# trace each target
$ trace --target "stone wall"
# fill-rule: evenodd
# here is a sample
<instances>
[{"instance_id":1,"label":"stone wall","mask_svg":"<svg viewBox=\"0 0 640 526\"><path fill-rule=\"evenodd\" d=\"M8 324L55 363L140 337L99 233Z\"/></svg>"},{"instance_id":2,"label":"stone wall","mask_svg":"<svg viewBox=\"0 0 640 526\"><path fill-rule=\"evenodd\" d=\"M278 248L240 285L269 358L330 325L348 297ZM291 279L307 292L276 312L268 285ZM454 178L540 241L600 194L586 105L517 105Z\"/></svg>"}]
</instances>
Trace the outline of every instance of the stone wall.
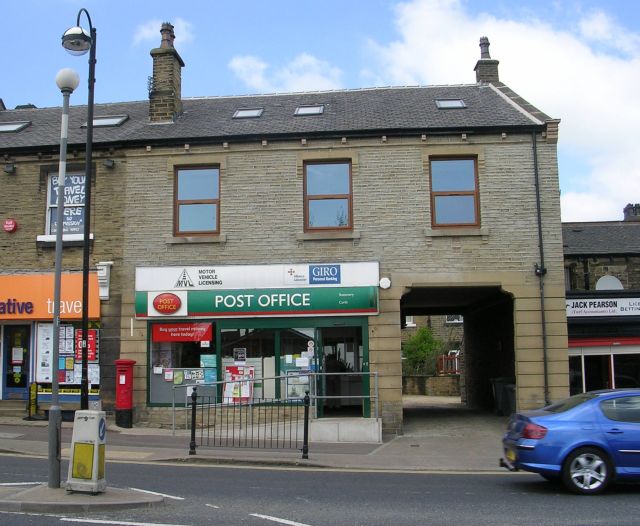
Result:
<instances>
[{"instance_id":1,"label":"stone wall","mask_svg":"<svg viewBox=\"0 0 640 526\"><path fill-rule=\"evenodd\" d=\"M527 135L496 136L474 136L464 141L457 137L431 137L425 142L418 137L389 138L384 143L376 139L296 141L202 146L184 148L142 148L128 150L125 196L127 215L124 237L123 281L129 284L122 297L122 356L137 360L136 400L141 406L146 403L147 323L134 319L133 288L136 266L224 265L305 262L380 261L381 276L391 276L392 288L380 291L380 315L369 317L370 368L378 372L384 430L398 430L402 417L400 299L409 286L436 284L502 285L514 298L516 360L526 365L520 395L523 406L534 405L543 398L541 374L542 346L540 324L538 279L532 270L539 257L531 136ZM559 200L555 144L538 143L545 251L550 314L546 317L553 324L552 359L558 363L555 395L568 390L568 379L560 377L566 365L566 333ZM429 155L461 155L478 155L481 227L476 229L432 230L428 173ZM303 164L304 160L346 159L352 162L354 231L338 235L303 232ZM220 167L220 236L173 238L173 190L175 166L214 164Z\"/></svg>"},{"instance_id":2,"label":"stone wall","mask_svg":"<svg viewBox=\"0 0 640 526\"><path fill-rule=\"evenodd\" d=\"M445 396L460 396L460 377L457 375L449 376L403 376L403 394L408 395Z\"/></svg>"}]
</instances>

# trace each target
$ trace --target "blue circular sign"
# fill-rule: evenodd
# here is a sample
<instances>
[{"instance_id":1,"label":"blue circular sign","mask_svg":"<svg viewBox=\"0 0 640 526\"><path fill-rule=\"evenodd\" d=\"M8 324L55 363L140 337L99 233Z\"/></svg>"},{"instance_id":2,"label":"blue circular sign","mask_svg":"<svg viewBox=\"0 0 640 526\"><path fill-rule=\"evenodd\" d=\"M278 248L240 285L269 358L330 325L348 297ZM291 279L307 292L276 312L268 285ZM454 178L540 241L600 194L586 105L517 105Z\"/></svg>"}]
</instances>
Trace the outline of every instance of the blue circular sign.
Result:
<instances>
[{"instance_id":1,"label":"blue circular sign","mask_svg":"<svg viewBox=\"0 0 640 526\"><path fill-rule=\"evenodd\" d=\"M99 440L104 441L106 433L106 422L104 418L101 418L101 419L99 423Z\"/></svg>"}]
</instances>

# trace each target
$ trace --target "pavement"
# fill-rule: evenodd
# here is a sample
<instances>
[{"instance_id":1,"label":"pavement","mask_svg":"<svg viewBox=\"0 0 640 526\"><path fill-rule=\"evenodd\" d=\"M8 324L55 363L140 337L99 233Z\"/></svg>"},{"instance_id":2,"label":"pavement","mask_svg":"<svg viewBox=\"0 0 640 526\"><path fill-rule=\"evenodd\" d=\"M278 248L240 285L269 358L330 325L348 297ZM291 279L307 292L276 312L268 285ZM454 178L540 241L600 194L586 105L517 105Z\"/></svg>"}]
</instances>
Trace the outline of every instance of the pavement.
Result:
<instances>
[{"instance_id":1,"label":"pavement","mask_svg":"<svg viewBox=\"0 0 640 526\"><path fill-rule=\"evenodd\" d=\"M209 463L233 466L240 465L284 466L302 468L407 472L489 473L505 471L498 468L498 460L502 454L501 440L507 421L506 417L466 409L456 397L404 396L404 434L384 437L382 444L347 443L309 443L309 459L303 459L300 450L279 450L197 447L195 456L189 454L190 432L184 429L176 430L137 426L130 429L120 428L109 422L106 439L106 461ZM0 510L8 511L61 513L99 511L116 508L157 506L164 504L164 497L134 489L109 487L99 494L69 492L64 488L65 472L61 488L49 488L46 483L22 484L0 481ZM48 421L28 421L13 417L0 417L0 453L48 457ZM62 422L62 457L68 459L73 422Z\"/></svg>"}]
</instances>

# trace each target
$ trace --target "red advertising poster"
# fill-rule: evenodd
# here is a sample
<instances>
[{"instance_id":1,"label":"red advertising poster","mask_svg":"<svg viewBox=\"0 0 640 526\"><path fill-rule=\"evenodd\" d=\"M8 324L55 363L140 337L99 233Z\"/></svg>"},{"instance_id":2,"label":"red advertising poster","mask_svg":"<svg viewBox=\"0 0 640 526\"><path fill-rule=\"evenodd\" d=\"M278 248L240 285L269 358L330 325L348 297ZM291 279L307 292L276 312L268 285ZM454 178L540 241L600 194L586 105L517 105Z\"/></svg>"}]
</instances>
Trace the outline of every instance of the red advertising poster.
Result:
<instances>
[{"instance_id":1,"label":"red advertising poster","mask_svg":"<svg viewBox=\"0 0 640 526\"><path fill-rule=\"evenodd\" d=\"M234 403L247 402L253 398L254 370L254 366L226 366L224 377L225 381L224 386L224 393L223 395L225 403Z\"/></svg>"},{"instance_id":2,"label":"red advertising poster","mask_svg":"<svg viewBox=\"0 0 640 526\"><path fill-rule=\"evenodd\" d=\"M183 322L185 323L155 324L152 325L152 342L165 342L212 341L212 323L195 323Z\"/></svg>"},{"instance_id":3,"label":"red advertising poster","mask_svg":"<svg viewBox=\"0 0 640 526\"><path fill-rule=\"evenodd\" d=\"M90 361L95 361L97 357L97 329L88 329L88 335L87 339L88 359ZM75 358L78 362L82 360L82 330L79 329L75 331Z\"/></svg>"}]
</instances>

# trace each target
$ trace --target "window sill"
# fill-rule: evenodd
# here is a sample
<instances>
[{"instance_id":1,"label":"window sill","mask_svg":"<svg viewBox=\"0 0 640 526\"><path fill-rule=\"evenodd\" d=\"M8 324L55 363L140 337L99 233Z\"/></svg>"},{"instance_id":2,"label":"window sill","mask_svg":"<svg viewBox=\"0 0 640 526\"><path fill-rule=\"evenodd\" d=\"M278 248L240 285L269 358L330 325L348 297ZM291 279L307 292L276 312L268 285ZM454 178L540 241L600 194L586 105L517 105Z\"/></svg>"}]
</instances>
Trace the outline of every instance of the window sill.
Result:
<instances>
[{"instance_id":1,"label":"window sill","mask_svg":"<svg viewBox=\"0 0 640 526\"><path fill-rule=\"evenodd\" d=\"M227 237L225 233L220 235L208 236L193 236L171 237L166 240L166 245L194 244L204 244L227 243Z\"/></svg>"},{"instance_id":2,"label":"window sill","mask_svg":"<svg viewBox=\"0 0 640 526\"><path fill-rule=\"evenodd\" d=\"M424 233L425 237L489 237L489 229L486 227L472 227L468 228L460 227L455 227L453 228L443 228L439 229L425 228Z\"/></svg>"},{"instance_id":3,"label":"window sill","mask_svg":"<svg viewBox=\"0 0 640 526\"><path fill-rule=\"evenodd\" d=\"M296 234L296 241L334 240L355 240L361 237L359 232L354 232L350 231L346 232L312 232L300 233Z\"/></svg>"},{"instance_id":4,"label":"window sill","mask_svg":"<svg viewBox=\"0 0 640 526\"><path fill-rule=\"evenodd\" d=\"M62 243L64 247L78 247L84 245L84 234L70 234L64 235L63 233ZM52 235L38 235L36 239L36 243L39 248L54 248L56 244L56 234ZM93 241L94 237L92 232L89 236L90 241Z\"/></svg>"}]
</instances>

